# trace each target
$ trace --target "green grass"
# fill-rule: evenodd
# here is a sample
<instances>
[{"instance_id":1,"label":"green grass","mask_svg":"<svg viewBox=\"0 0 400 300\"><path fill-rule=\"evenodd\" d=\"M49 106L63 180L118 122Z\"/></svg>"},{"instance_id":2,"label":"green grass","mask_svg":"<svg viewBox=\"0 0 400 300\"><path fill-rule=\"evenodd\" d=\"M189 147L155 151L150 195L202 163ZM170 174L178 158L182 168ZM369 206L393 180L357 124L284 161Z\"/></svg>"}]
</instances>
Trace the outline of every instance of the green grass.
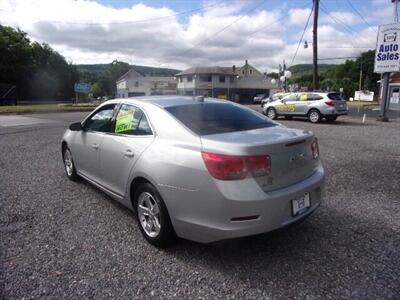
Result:
<instances>
[{"instance_id":1,"label":"green grass","mask_svg":"<svg viewBox=\"0 0 400 300\"><path fill-rule=\"evenodd\" d=\"M61 105L57 104L37 104L35 105L18 105L0 106L0 114L11 114L34 113L57 112L63 112L86 111L90 111L92 110L97 106L88 104L88 105L81 104L79 105L65 104Z\"/></svg>"},{"instance_id":2,"label":"green grass","mask_svg":"<svg viewBox=\"0 0 400 300\"><path fill-rule=\"evenodd\" d=\"M352 101L347 101L347 105L350 107L356 107L373 106L379 106L379 103L375 101L371 102L372 101L363 101L356 100Z\"/></svg>"}]
</instances>

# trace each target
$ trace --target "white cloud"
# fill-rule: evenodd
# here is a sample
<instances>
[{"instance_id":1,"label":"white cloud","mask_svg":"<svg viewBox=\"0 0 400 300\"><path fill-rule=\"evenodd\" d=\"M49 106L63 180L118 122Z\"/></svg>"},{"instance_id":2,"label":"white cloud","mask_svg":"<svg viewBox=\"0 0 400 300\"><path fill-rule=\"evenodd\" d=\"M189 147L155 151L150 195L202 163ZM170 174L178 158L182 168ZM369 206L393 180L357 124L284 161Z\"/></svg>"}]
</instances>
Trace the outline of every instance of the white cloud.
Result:
<instances>
[{"instance_id":1,"label":"white cloud","mask_svg":"<svg viewBox=\"0 0 400 300\"><path fill-rule=\"evenodd\" d=\"M289 25L304 27L306 23L311 10L312 9L306 8L302 9L290 9L289 12L289 19L288 21Z\"/></svg>"},{"instance_id":2,"label":"white cloud","mask_svg":"<svg viewBox=\"0 0 400 300\"><path fill-rule=\"evenodd\" d=\"M245 59L263 71L276 69L278 63L285 59L289 63L298 44L288 43L289 37L291 41L299 39L311 9L292 9L288 11L284 9L268 10L259 8L249 12L260 1L206 2L203 10L197 11L187 18L185 24L175 14L180 13L167 7L155 8L147 4L138 4L128 8L115 8L92 1L74 0L1 0L0 5L0 19L3 24L19 27L28 33L33 40L48 43L67 58L75 63L108 63L115 59L126 61L130 63L156 66L182 68L200 64L209 65L241 65ZM375 32L357 32L356 37L322 21L319 29L320 57L352 55L366 49L351 49L354 44L375 45ZM295 63L310 63L312 50L300 47ZM341 18L350 24L351 12L341 11ZM311 31L307 30L305 39L311 42ZM333 47L344 46L339 50ZM298 30L293 36L293 29Z\"/></svg>"}]
</instances>

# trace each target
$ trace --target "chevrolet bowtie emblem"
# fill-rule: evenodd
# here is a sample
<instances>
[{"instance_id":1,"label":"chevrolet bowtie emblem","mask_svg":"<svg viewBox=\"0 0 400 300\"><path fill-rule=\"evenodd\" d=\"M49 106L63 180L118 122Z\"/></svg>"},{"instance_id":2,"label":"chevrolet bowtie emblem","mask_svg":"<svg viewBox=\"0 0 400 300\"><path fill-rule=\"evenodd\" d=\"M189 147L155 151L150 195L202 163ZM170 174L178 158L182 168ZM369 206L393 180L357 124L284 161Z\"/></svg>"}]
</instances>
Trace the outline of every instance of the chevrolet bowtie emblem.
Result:
<instances>
[{"instance_id":1,"label":"chevrolet bowtie emblem","mask_svg":"<svg viewBox=\"0 0 400 300\"><path fill-rule=\"evenodd\" d=\"M295 162L304 160L305 156L304 153L297 153L295 154L290 158L290 162Z\"/></svg>"}]
</instances>

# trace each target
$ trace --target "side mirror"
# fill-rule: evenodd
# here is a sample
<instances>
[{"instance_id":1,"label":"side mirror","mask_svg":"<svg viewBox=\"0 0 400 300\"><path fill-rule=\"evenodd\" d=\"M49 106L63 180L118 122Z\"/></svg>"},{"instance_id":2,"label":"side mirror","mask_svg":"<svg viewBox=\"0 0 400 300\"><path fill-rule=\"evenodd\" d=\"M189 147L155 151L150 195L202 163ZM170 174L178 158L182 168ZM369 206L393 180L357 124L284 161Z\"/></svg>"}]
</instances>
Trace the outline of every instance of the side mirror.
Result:
<instances>
[{"instance_id":1,"label":"side mirror","mask_svg":"<svg viewBox=\"0 0 400 300\"><path fill-rule=\"evenodd\" d=\"M70 130L73 131L82 131L83 129L82 124L79 122L75 123L72 123L69 127Z\"/></svg>"},{"instance_id":2,"label":"side mirror","mask_svg":"<svg viewBox=\"0 0 400 300\"><path fill-rule=\"evenodd\" d=\"M286 102L286 101L282 99L281 102L285 104Z\"/></svg>"}]
</instances>

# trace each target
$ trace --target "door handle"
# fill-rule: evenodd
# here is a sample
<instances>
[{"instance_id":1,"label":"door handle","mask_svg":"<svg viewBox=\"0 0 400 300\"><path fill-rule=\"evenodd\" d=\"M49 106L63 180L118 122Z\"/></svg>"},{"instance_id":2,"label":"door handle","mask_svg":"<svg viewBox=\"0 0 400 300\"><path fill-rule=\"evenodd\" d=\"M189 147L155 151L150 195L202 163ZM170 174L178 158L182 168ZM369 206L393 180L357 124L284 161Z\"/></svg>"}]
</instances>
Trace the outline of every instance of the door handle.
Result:
<instances>
[{"instance_id":1,"label":"door handle","mask_svg":"<svg viewBox=\"0 0 400 300\"><path fill-rule=\"evenodd\" d=\"M134 154L131 150L127 150L124 152L124 156L130 158L134 156Z\"/></svg>"},{"instance_id":2,"label":"door handle","mask_svg":"<svg viewBox=\"0 0 400 300\"><path fill-rule=\"evenodd\" d=\"M99 147L99 145L97 144L92 144L91 147L95 150L97 150Z\"/></svg>"}]
</instances>

